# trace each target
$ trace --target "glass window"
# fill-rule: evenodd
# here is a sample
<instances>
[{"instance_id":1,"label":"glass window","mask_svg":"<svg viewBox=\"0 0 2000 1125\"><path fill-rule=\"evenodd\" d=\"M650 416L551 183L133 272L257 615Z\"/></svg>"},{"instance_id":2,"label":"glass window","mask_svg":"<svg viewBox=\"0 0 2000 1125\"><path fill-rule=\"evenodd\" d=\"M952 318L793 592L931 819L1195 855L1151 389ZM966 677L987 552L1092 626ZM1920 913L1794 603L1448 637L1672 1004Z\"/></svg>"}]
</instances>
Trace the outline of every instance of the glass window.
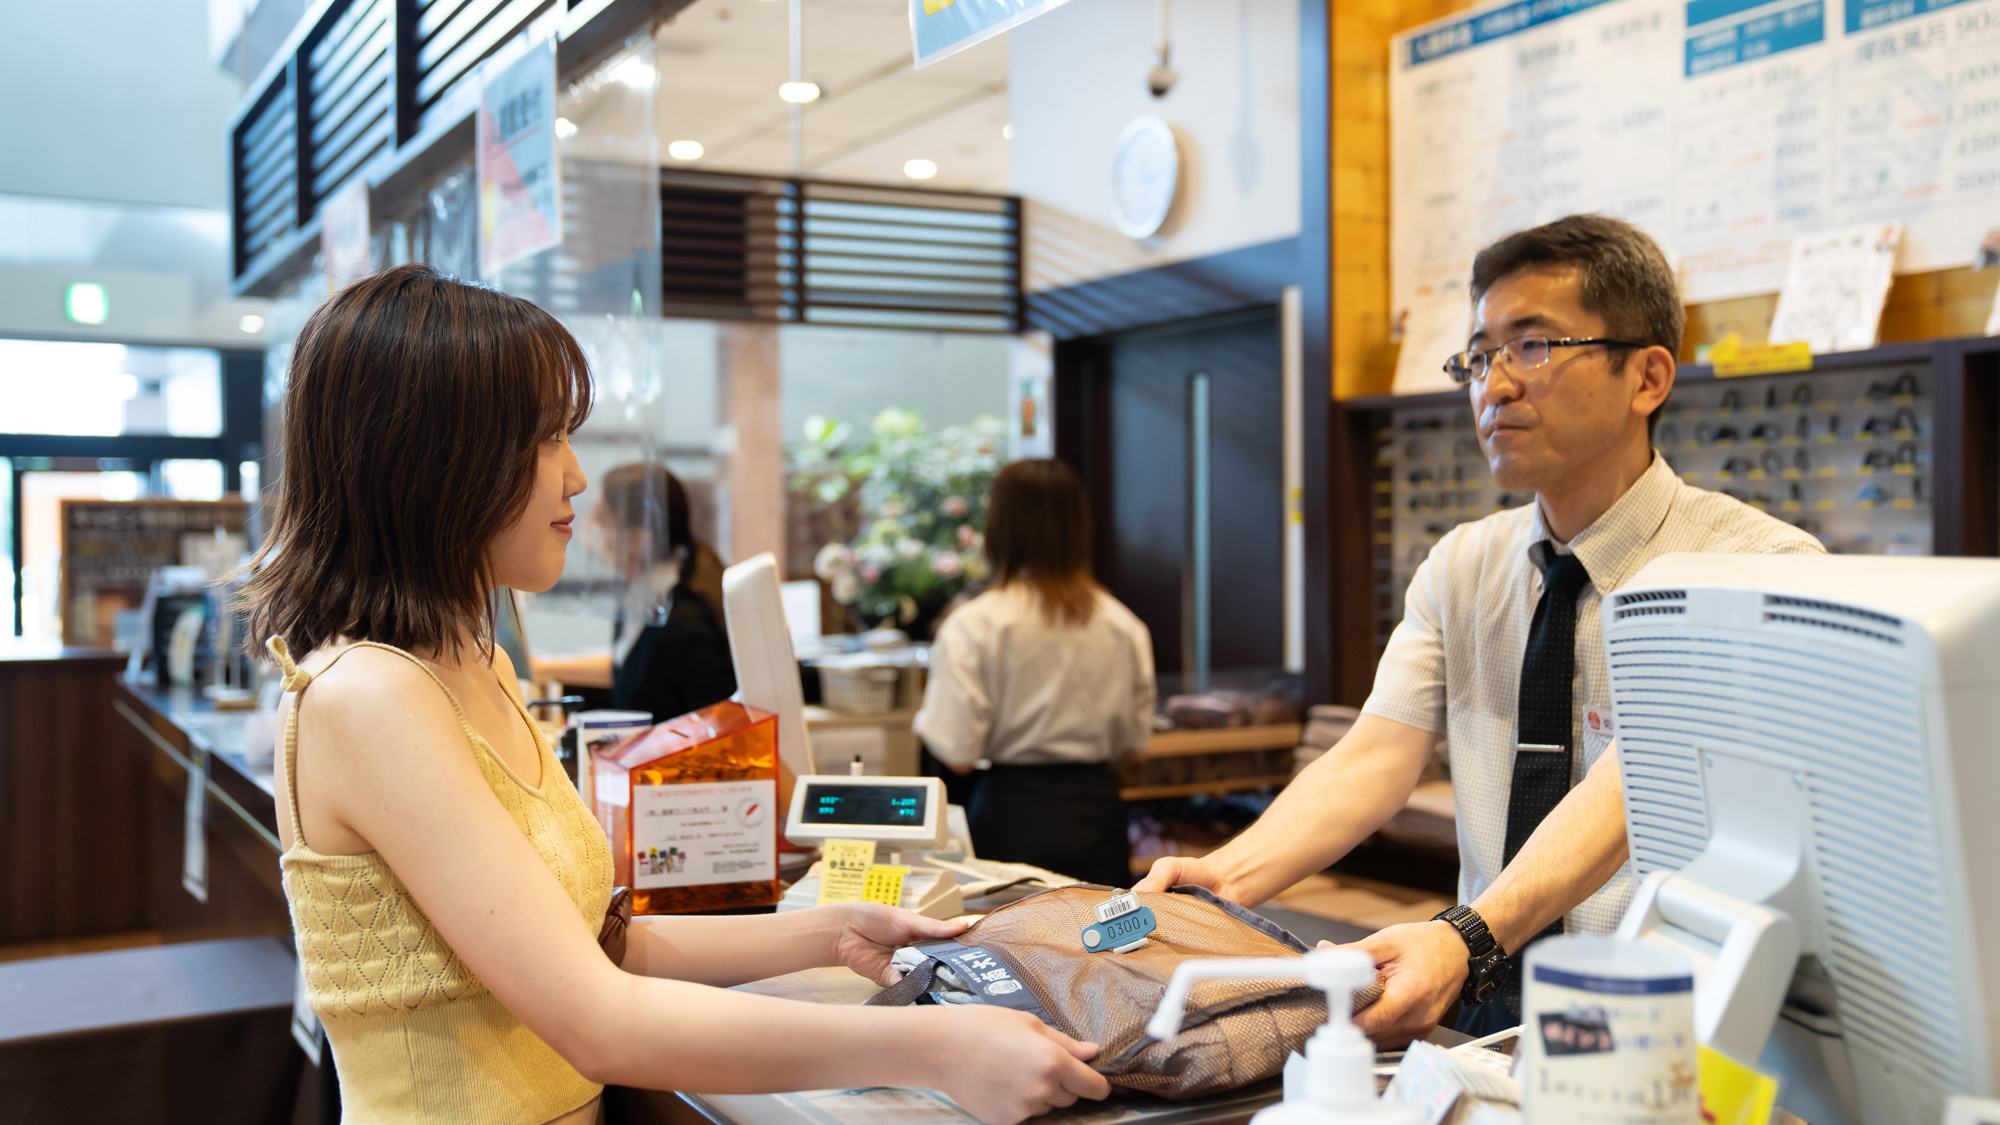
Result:
<instances>
[{"instance_id":1,"label":"glass window","mask_svg":"<svg viewBox=\"0 0 2000 1125\"><path fill-rule=\"evenodd\" d=\"M91 342L65 342L0 339L0 398L8 407L0 416L0 432L95 436L150 435L217 437L222 431L221 356L212 349L132 346Z\"/></svg>"}]
</instances>

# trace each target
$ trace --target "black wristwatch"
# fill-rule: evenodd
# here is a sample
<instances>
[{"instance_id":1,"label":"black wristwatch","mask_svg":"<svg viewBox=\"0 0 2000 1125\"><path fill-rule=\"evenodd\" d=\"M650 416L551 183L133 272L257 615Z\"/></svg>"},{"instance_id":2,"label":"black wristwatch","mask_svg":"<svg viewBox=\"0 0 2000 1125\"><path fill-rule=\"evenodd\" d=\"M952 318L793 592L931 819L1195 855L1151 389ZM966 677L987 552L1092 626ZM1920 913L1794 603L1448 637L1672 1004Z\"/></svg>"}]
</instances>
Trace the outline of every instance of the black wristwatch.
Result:
<instances>
[{"instance_id":1,"label":"black wristwatch","mask_svg":"<svg viewBox=\"0 0 2000 1125\"><path fill-rule=\"evenodd\" d=\"M1499 987L1506 968L1506 953L1492 936L1480 915L1469 906L1456 905L1436 915L1432 919L1447 922L1458 932L1468 948L1468 971L1460 996L1461 1005L1468 1007L1485 1004L1493 999Z\"/></svg>"}]
</instances>

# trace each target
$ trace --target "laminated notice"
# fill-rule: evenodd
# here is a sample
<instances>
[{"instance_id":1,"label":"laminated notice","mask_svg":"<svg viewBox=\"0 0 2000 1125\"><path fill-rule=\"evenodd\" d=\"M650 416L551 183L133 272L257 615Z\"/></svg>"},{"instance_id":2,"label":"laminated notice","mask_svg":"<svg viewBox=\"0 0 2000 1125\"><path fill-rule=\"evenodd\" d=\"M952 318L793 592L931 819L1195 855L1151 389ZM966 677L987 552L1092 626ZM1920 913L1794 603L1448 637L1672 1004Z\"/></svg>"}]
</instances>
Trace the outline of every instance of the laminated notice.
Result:
<instances>
[{"instance_id":1,"label":"laminated notice","mask_svg":"<svg viewBox=\"0 0 2000 1125\"><path fill-rule=\"evenodd\" d=\"M875 856L876 844L872 841L834 840L829 838L822 846L820 885L816 905L863 901L866 879Z\"/></svg>"},{"instance_id":2,"label":"laminated notice","mask_svg":"<svg viewBox=\"0 0 2000 1125\"><path fill-rule=\"evenodd\" d=\"M775 836L771 828L776 806L776 784L769 779L669 785L632 785L633 887L644 889L769 880L776 878Z\"/></svg>"}]
</instances>

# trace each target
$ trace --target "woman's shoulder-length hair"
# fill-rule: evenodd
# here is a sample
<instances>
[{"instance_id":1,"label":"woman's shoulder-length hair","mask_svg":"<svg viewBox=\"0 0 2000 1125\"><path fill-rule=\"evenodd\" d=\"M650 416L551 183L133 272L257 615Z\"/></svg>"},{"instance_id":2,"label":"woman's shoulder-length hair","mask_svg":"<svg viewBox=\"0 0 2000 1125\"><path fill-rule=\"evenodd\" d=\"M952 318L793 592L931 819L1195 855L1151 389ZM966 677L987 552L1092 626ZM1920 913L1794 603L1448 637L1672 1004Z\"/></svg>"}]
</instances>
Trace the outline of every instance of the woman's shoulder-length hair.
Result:
<instances>
[{"instance_id":1,"label":"woman's shoulder-length hair","mask_svg":"<svg viewBox=\"0 0 2000 1125\"><path fill-rule=\"evenodd\" d=\"M446 277L426 266L401 266L349 285L311 315L295 342L287 379L276 512L241 597L254 650L269 636L283 636L295 652L305 654L338 637L375 641L418 652L451 655L469 634L483 654L493 645L491 544L522 510L533 487L540 443L581 426L592 406L588 361L576 341L551 315L528 301Z\"/></svg>"},{"instance_id":2,"label":"woman's shoulder-length hair","mask_svg":"<svg viewBox=\"0 0 2000 1125\"><path fill-rule=\"evenodd\" d=\"M997 474L990 491L985 527L985 550L1000 587L1018 584L1032 593L1050 624L1082 626L1093 618L1099 587L1091 572L1092 525L1086 492L1074 472L1061 460L1029 459L1011 462Z\"/></svg>"}]
</instances>

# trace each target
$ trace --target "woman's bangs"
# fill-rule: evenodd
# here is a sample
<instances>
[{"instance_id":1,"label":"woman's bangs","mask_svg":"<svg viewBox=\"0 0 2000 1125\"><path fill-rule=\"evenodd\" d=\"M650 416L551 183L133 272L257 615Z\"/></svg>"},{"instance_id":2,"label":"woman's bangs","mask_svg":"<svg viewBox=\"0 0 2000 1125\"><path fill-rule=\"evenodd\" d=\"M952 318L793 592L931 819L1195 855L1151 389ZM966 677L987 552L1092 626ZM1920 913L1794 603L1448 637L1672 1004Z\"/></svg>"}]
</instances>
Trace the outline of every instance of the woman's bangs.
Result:
<instances>
[{"instance_id":1,"label":"woman's bangs","mask_svg":"<svg viewBox=\"0 0 2000 1125\"><path fill-rule=\"evenodd\" d=\"M573 337L551 319L536 335L535 388L540 409L536 441L540 442L578 430L590 416L593 406L593 387L587 359Z\"/></svg>"}]
</instances>

